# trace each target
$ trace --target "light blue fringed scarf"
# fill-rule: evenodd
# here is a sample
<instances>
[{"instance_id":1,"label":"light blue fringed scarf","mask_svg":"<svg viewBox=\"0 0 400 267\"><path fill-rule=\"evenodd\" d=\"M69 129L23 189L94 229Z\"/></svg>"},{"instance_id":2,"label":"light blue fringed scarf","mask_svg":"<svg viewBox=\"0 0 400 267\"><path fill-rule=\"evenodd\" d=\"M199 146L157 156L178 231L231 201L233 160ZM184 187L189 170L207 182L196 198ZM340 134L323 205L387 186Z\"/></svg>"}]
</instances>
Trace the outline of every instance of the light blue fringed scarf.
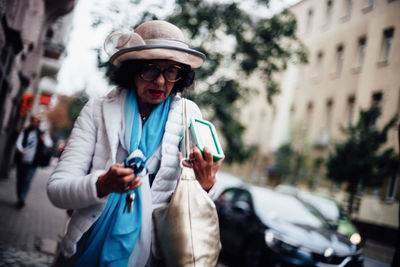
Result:
<instances>
[{"instance_id":1,"label":"light blue fringed scarf","mask_svg":"<svg viewBox=\"0 0 400 267\"><path fill-rule=\"evenodd\" d=\"M111 193L105 208L102 214L92 227L92 231L86 243L83 254L79 257L75 265L79 267L98 266L110 266L114 267L127 266L131 254L139 237L141 228L142 218L141 192L140 187L129 192L135 194L133 213L124 213L127 193ZM135 93L130 90L127 94L124 107L125 129L124 141L131 155L135 155L142 152L144 156L142 163L144 165L146 159L150 158L161 142L164 132L170 106L170 97L155 107L146 122L142 128L141 137L139 141L140 117ZM135 157L134 161L141 161L139 157ZM131 156L126 160L132 160Z\"/></svg>"}]
</instances>

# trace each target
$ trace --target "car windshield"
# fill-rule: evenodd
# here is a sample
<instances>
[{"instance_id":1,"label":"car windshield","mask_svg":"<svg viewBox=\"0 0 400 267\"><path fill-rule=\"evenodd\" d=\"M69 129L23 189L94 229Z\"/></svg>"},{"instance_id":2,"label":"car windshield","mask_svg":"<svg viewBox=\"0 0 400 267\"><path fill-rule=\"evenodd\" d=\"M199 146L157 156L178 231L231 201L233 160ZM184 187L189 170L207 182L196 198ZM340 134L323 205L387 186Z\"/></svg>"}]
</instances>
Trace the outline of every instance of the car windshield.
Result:
<instances>
[{"instance_id":1,"label":"car windshield","mask_svg":"<svg viewBox=\"0 0 400 267\"><path fill-rule=\"evenodd\" d=\"M326 221L312 213L306 206L293 196L279 193L264 188L252 187L251 190L254 200L253 202L255 211L260 217L260 219L266 223L272 220L282 220L293 224L304 225L315 227L328 227Z\"/></svg>"},{"instance_id":2,"label":"car windshield","mask_svg":"<svg viewBox=\"0 0 400 267\"><path fill-rule=\"evenodd\" d=\"M334 221L338 219L340 216L340 211L336 203L333 201L329 199L308 193L300 192L299 197L303 200L316 208L326 219Z\"/></svg>"}]
</instances>

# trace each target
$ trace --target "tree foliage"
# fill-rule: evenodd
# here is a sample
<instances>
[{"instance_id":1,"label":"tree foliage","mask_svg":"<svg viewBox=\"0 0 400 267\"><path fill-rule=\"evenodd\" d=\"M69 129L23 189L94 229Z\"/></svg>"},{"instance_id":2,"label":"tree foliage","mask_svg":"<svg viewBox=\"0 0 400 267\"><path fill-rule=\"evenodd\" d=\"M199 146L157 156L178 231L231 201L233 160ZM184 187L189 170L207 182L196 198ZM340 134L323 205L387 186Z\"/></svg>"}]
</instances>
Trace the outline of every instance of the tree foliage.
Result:
<instances>
[{"instance_id":1,"label":"tree foliage","mask_svg":"<svg viewBox=\"0 0 400 267\"><path fill-rule=\"evenodd\" d=\"M224 133L225 148L226 162L239 162L244 158L249 158L256 148L252 146L244 146L241 138L246 128L236 119L240 111L237 106L232 104L239 100L241 96L238 82L234 80L225 80L224 78L220 78L219 80L209 87L209 90L198 93L195 97L197 103L201 104L209 114L209 119L214 122L215 126L220 132ZM234 134L225 134L226 133L236 133Z\"/></svg>"},{"instance_id":2,"label":"tree foliage","mask_svg":"<svg viewBox=\"0 0 400 267\"><path fill-rule=\"evenodd\" d=\"M80 112L88 100L89 99L87 93L86 95L85 91L81 91L77 93L76 93L74 97L72 97L70 101L68 103L68 110L67 108L69 120L71 123L73 125L75 121L78 117L80 113Z\"/></svg>"},{"instance_id":3,"label":"tree foliage","mask_svg":"<svg viewBox=\"0 0 400 267\"><path fill-rule=\"evenodd\" d=\"M318 181L314 181L315 177L319 171L320 166L323 162L321 158L317 157L318 158L312 157L308 150L304 149L299 149L294 147L293 143L289 142L280 146L274 154L275 156L275 165L269 169L269 173L271 177L279 178L278 183L284 182L288 183L292 185L297 185L303 182L307 182L312 190Z\"/></svg>"},{"instance_id":4,"label":"tree foliage","mask_svg":"<svg viewBox=\"0 0 400 267\"><path fill-rule=\"evenodd\" d=\"M255 11L244 10L238 2L228 2L193 0L176 0L172 13L163 18L152 12L145 12L137 24L152 19L164 19L180 27L189 38L192 47L205 53L207 57L205 64L195 72L199 82L196 91L190 93L189 97L194 99L201 107L207 109L207 114L222 134L226 155L226 162L242 161L250 157L255 148L244 145L243 138L245 128L237 119L240 106L245 105L245 100L249 91L256 89L245 87L243 82L256 72L262 82L259 86L265 89L267 100L271 104L274 95L280 92L278 84L274 79L274 75L284 70L290 60L304 63L308 60L305 48L296 37L296 18L287 10L268 18L258 16ZM252 3L261 7L269 6L269 0L257 0ZM99 56L99 67L110 66L101 61ZM132 1L133 6L143 4L142 1Z\"/></svg>"},{"instance_id":5,"label":"tree foliage","mask_svg":"<svg viewBox=\"0 0 400 267\"><path fill-rule=\"evenodd\" d=\"M387 140L388 131L395 126L397 119L396 115L392 118L380 129L376 126L377 121L381 114L380 108L373 106L369 110L360 110L360 120L355 124L341 130L346 134L347 139L334 145L333 150L329 155L327 161L327 176L331 179L337 182L347 182L347 191L350 195L350 199L348 209L350 216L352 212L354 198L358 191L359 186L374 187L382 185L385 178L389 177L397 172L399 167L398 159L394 152L393 148L382 148Z\"/></svg>"},{"instance_id":6,"label":"tree foliage","mask_svg":"<svg viewBox=\"0 0 400 267\"><path fill-rule=\"evenodd\" d=\"M47 112L47 118L49 122L50 126L50 131L52 135L55 139L62 138L67 139L71 133L74 123L78 116L81 110L89 98L87 94L83 91L81 91L72 96L59 95L57 105Z\"/></svg>"},{"instance_id":7,"label":"tree foliage","mask_svg":"<svg viewBox=\"0 0 400 267\"><path fill-rule=\"evenodd\" d=\"M47 112L47 121L49 122L50 128L50 134L57 139L60 137L65 137L65 129L70 128L72 127L70 122L68 118L67 109L68 101L68 97L63 95L59 95L57 98L57 104Z\"/></svg>"}]
</instances>

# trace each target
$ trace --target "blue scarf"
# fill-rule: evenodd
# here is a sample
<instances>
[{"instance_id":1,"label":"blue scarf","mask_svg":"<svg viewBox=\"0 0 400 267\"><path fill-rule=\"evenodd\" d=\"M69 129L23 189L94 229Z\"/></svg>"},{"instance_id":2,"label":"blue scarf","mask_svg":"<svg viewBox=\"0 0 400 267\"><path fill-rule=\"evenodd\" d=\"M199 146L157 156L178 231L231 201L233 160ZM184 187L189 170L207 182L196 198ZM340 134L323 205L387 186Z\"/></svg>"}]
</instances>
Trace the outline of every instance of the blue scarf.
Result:
<instances>
[{"instance_id":1,"label":"blue scarf","mask_svg":"<svg viewBox=\"0 0 400 267\"><path fill-rule=\"evenodd\" d=\"M111 193L102 214L92 227L92 231L86 243L83 254L80 256L75 265L80 267L97 266L112 266L114 267L127 266L129 261L130 256L140 235L142 216L141 192L140 187L129 192L129 194L135 193L133 212L124 212L127 193ZM141 137L139 141L140 117L136 96L132 89L130 90L126 97L124 108L125 132L124 138L125 145L131 155L135 155L143 153L144 158L138 157L130 157L124 162L131 161L139 161L139 165L144 165L146 159L150 158L161 142L164 132L170 106L170 97L155 107L146 122L142 128Z\"/></svg>"}]
</instances>

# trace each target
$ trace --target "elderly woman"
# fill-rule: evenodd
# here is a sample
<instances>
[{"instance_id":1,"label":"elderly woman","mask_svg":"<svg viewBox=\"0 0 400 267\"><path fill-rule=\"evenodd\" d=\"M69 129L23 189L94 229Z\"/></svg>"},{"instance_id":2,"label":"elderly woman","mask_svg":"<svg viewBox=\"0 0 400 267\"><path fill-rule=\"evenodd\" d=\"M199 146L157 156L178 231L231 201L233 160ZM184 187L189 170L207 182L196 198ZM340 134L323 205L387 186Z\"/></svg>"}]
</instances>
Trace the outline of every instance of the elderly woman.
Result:
<instances>
[{"instance_id":1,"label":"elderly woman","mask_svg":"<svg viewBox=\"0 0 400 267\"><path fill-rule=\"evenodd\" d=\"M150 266L152 261L152 251L155 251L153 239L152 213L153 209L167 204L175 188L180 171L179 162L182 131L182 98L176 94L193 84L194 76L193 68L201 66L205 57L202 53L189 48L184 42L182 31L174 25L164 21L150 21L140 25L132 32L123 32L111 34L106 41L106 50L112 48L110 61L116 68L111 79L118 86L103 98L90 100L83 109L75 124L73 131L57 166L49 179L47 190L49 198L54 205L60 208L73 210L67 231L61 243L61 251L55 266ZM186 162L186 166L193 167L196 177L203 189L211 196L215 190L215 175L223 160L214 162L210 150L206 149L202 153L196 148L191 148L190 155L191 163ZM187 113L189 118L201 118L200 109L192 102L187 100ZM134 168L125 167L133 162Z\"/></svg>"}]
</instances>

